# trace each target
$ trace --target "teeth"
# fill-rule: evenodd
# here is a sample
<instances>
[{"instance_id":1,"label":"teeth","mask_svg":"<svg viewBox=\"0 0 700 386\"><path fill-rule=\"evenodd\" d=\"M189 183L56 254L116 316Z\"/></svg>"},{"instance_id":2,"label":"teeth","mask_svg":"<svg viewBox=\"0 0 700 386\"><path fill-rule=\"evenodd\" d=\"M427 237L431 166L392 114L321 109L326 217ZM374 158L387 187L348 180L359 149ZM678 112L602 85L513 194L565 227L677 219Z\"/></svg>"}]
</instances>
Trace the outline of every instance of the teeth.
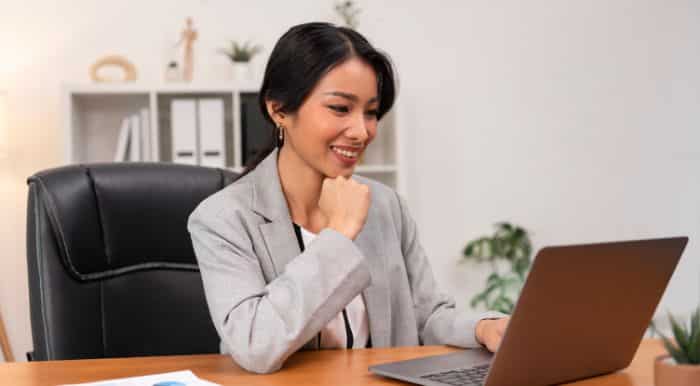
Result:
<instances>
[{"instance_id":1,"label":"teeth","mask_svg":"<svg viewBox=\"0 0 700 386\"><path fill-rule=\"evenodd\" d=\"M358 156L359 152L352 152L341 149L335 147L331 147L331 149L337 153L349 158L355 158Z\"/></svg>"}]
</instances>

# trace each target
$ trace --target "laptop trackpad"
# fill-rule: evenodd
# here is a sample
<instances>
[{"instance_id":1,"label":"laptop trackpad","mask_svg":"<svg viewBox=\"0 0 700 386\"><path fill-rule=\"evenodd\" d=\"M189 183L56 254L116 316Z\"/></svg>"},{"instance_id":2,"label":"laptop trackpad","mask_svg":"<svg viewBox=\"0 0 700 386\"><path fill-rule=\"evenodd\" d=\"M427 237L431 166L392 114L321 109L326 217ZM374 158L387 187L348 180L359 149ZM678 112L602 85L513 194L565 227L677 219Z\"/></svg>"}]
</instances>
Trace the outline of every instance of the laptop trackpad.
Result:
<instances>
[{"instance_id":1,"label":"laptop trackpad","mask_svg":"<svg viewBox=\"0 0 700 386\"><path fill-rule=\"evenodd\" d=\"M422 375L436 373L448 370L471 367L490 363L493 356L487 349L467 349L455 353L425 357L411 360L389 363L370 367L369 370L382 375L412 377L418 377Z\"/></svg>"}]
</instances>

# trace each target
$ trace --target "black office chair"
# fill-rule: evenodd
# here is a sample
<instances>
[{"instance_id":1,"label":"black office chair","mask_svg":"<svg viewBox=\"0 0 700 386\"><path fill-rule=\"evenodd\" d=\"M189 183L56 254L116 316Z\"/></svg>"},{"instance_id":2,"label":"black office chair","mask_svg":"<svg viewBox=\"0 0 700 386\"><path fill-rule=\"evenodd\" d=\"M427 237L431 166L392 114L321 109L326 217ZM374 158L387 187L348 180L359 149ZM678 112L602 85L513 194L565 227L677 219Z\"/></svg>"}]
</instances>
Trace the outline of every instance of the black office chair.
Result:
<instances>
[{"instance_id":1,"label":"black office chair","mask_svg":"<svg viewBox=\"0 0 700 386\"><path fill-rule=\"evenodd\" d=\"M187 217L201 201L233 181L238 175L227 170L172 164L140 163L116 163L69 166L43 171L29 178L29 194L27 224L27 250L31 320L34 349L28 356L33 360L52 360L218 352L219 339L210 318L194 253L186 226Z\"/></svg>"}]
</instances>

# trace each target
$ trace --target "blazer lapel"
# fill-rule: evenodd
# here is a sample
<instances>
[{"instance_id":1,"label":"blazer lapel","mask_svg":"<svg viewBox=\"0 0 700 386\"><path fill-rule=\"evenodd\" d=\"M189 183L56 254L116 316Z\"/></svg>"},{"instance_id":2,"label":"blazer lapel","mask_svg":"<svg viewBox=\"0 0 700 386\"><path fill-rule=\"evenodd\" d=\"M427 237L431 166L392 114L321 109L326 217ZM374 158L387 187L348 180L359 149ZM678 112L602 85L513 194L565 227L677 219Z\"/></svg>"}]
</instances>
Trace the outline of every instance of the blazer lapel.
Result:
<instances>
[{"instance_id":1,"label":"blazer lapel","mask_svg":"<svg viewBox=\"0 0 700 386\"><path fill-rule=\"evenodd\" d=\"M276 275L283 273L285 266L301 252L294 231L286 200L282 191L277 166L278 149L274 149L250 174L254 185L253 210L265 218L268 222L258 225L261 233ZM372 343L374 347L385 347L390 345L390 326L391 322L389 290L385 263L386 259L383 243L384 239L379 221L375 220L376 215L371 207L366 223L354 242L363 254L368 263L372 280L371 285L361 292L367 308Z\"/></svg>"},{"instance_id":2,"label":"blazer lapel","mask_svg":"<svg viewBox=\"0 0 700 386\"><path fill-rule=\"evenodd\" d=\"M277 166L278 149L274 149L251 173L254 189L253 210L265 218L269 222L258 225L260 230L276 275L280 275L291 260L301 252L294 231L286 200L282 191Z\"/></svg>"},{"instance_id":3,"label":"blazer lapel","mask_svg":"<svg viewBox=\"0 0 700 386\"><path fill-rule=\"evenodd\" d=\"M390 297L385 251L383 240L385 240L380 222L376 220L371 210L363 229L354 241L363 254L369 266L371 278L371 284L361 292L367 308L370 330L370 334L373 347L385 347L390 346L391 327Z\"/></svg>"}]
</instances>

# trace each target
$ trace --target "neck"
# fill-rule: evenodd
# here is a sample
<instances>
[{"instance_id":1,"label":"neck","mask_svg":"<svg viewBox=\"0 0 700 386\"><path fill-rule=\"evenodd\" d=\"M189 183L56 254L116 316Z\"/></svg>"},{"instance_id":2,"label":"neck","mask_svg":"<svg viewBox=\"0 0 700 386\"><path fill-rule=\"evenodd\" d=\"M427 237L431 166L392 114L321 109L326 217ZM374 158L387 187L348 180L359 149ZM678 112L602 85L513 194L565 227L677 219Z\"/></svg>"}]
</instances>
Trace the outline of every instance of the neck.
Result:
<instances>
[{"instance_id":1,"label":"neck","mask_svg":"<svg viewBox=\"0 0 700 386\"><path fill-rule=\"evenodd\" d=\"M280 150L277 162L278 170L281 186L283 192L289 208L292 221L309 230L316 231L324 226L324 218L319 209L319 200L324 176L312 168L293 151L284 145Z\"/></svg>"}]
</instances>

